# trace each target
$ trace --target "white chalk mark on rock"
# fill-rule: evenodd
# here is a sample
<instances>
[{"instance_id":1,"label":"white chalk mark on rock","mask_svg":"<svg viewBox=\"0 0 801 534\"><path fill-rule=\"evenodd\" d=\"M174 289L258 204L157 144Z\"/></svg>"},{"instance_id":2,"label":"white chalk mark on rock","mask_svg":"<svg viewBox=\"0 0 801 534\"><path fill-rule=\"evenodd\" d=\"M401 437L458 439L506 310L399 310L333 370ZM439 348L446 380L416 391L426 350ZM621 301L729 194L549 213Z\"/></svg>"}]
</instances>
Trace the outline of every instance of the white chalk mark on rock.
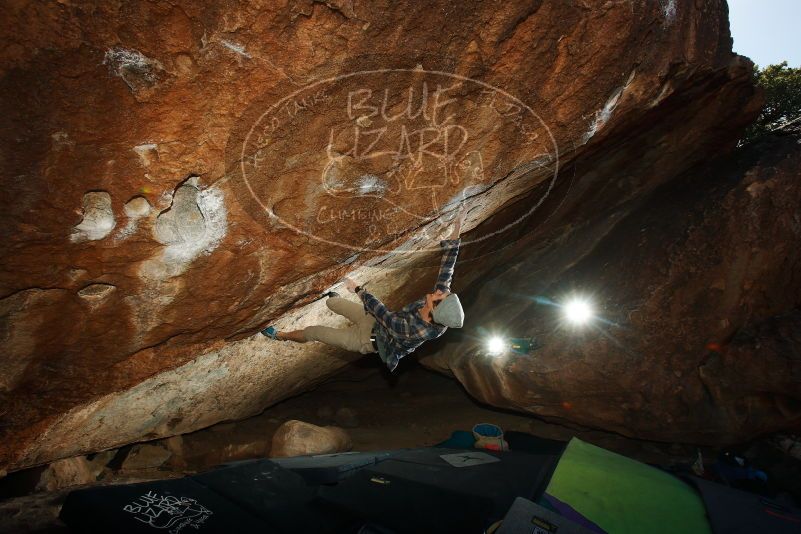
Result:
<instances>
[{"instance_id":1,"label":"white chalk mark on rock","mask_svg":"<svg viewBox=\"0 0 801 534\"><path fill-rule=\"evenodd\" d=\"M126 239L136 231L140 219L149 215L152 209L150 204L147 199L141 196L135 196L124 205L124 212L128 219L126 225L114 236L114 240L118 241Z\"/></svg>"},{"instance_id":2,"label":"white chalk mark on rock","mask_svg":"<svg viewBox=\"0 0 801 534\"><path fill-rule=\"evenodd\" d=\"M636 75L636 71L632 71L625 85L617 89L609 98L602 109L595 112L594 120L591 124L589 129L584 135L582 139L582 144L586 144L591 138L607 124L625 91L631 83Z\"/></svg>"},{"instance_id":3,"label":"white chalk mark on rock","mask_svg":"<svg viewBox=\"0 0 801 534\"><path fill-rule=\"evenodd\" d=\"M386 191L388 187L386 182L377 176L370 174L365 174L360 177L357 182L357 190L360 195L374 194L383 195Z\"/></svg>"},{"instance_id":4,"label":"white chalk mark on rock","mask_svg":"<svg viewBox=\"0 0 801 534\"><path fill-rule=\"evenodd\" d=\"M252 56L248 53L246 51L245 47L241 44L230 41L224 39L220 39L220 42L223 46L245 58L252 59Z\"/></svg>"},{"instance_id":5,"label":"white chalk mark on rock","mask_svg":"<svg viewBox=\"0 0 801 534\"><path fill-rule=\"evenodd\" d=\"M149 166L153 160L153 159L158 160L158 145L151 143L147 143L145 144L138 145L133 148L134 152L139 156L141 164L145 167Z\"/></svg>"},{"instance_id":6,"label":"white chalk mark on rock","mask_svg":"<svg viewBox=\"0 0 801 534\"><path fill-rule=\"evenodd\" d=\"M303 80L297 80L283 69L275 64L269 59L253 51L248 52L244 45L221 38L216 35L209 37L204 33L201 39L202 46L200 51L204 51L212 44L218 44L238 54L238 59L241 65L241 58L243 57L264 62L271 68L287 79L291 83L296 86L302 87L314 81L314 77L308 77Z\"/></svg>"},{"instance_id":7,"label":"white chalk mark on rock","mask_svg":"<svg viewBox=\"0 0 801 534\"><path fill-rule=\"evenodd\" d=\"M227 212L222 191L216 188L201 190L197 185L197 178L190 178L176 190L171 207L159 214L154 227L154 239L167 246L155 257L150 259L143 264L140 273L144 278L162 280L182 274L191 262L199 256L209 254L215 250L227 233Z\"/></svg>"},{"instance_id":8,"label":"white chalk mark on rock","mask_svg":"<svg viewBox=\"0 0 801 534\"><path fill-rule=\"evenodd\" d=\"M672 24L675 20L677 12L676 0L669 0L665 1L663 0L662 7L663 14L665 19L664 26L668 26Z\"/></svg>"},{"instance_id":9,"label":"white chalk mark on rock","mask_svg":"<svg viewBox=\"0 0 801 534\"><path fill-rule=\"evenodd\" d=\"M86 240L98 240L104 238L112 231L116 224L112 209L110 194L101 190L100 192L89 192L84 195L83 200L83 219L74 229L70 237L73 242L78 242Z\"/></svg>"},{"instance_id":10,"label":"white chalk mark on rock","mask_svg":"<svg viewBox=\"0 0 801 534\"><path fill-rule=\"evenodd\" d=\"M157 83L160 71L163 71L163 67L159 61L145 56L139 51L115 47L105 52L103 63L109 66L111 74L121 78L128 86L132 92L155 85Z\"/></svg>"},{"instance_id":11,"label":"white chalk mark on rock","mask_svg":"<svg viewBox=\"0 0 801 534\"><path fill-rule=\"evenodd\" d=\"M215 250L227 232L227 212L224 202L224 196L221 190L213 188L209 188L200 192L198 196L198 204L206 222L206 233L202 242L202 247L200 252L203 254L209 254Z\"/></svg>"}]
</instances>

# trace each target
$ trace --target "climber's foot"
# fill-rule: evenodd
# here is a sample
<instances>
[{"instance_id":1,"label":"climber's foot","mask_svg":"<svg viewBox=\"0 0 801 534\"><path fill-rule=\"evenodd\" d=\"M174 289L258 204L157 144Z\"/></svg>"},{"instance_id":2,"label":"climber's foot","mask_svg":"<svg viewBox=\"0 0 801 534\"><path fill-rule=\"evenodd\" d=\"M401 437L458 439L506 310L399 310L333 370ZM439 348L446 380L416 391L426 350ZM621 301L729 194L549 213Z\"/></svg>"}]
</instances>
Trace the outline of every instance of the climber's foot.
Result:
<instances>
[{"instance_id":1,"label":"climber's foot","mask_svg":"<svg viewBox=\"0 0 801 534\"><path fill-rule=\"evenodd\" d=\"M278 333L274 327L270 326L261 331L261 334L272 339L278 339L277 337Z\"/></svg>"}]
</instances>

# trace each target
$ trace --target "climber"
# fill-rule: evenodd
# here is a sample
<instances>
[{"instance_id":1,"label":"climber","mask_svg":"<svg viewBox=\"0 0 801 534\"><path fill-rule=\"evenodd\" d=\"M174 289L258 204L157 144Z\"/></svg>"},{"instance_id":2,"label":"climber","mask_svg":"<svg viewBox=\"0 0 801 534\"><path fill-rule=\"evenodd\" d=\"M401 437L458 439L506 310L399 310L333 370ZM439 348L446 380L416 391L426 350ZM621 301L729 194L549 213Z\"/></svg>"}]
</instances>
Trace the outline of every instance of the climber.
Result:
<instances>
[{"instance_id":1,"label":"climber","mask_svg":"<svg viewBox=\"0 0 801 534\"><path fill-rule=\"evenodd\" d=\"M433 292L407 305L398 312L392 312L376 297L350 279L344 278L345 287L360 298L363 306L341 297L336 293L328 292L326 304L331 310L349 319L354 325L344 328L334 328L323 326L310 326L300 330L279 333L272 325L263 330L262 334L273 339L299 342L318 341L347 350L364 354L377 352L390 371L394 371L400 359L412 352L425 341L440 337L449 327L462 328L464 319L464 312L458 296L449 289L460 244L460 233L466 210L462 208L456 219L454 229L448 238L439 242L443 252L438 278Z\"/></svg>"}]
</instances>

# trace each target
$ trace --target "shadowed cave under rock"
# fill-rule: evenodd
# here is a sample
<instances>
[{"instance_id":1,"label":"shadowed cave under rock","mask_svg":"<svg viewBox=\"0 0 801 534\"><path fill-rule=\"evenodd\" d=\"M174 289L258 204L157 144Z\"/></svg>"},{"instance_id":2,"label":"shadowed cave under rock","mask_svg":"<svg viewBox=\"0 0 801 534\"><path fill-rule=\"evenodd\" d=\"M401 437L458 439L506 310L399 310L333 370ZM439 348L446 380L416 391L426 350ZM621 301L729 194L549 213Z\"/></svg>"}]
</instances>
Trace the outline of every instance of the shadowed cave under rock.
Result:
<instances>
[{"instance_id":1,"label":"shadowed cave under rock","mask_svg":"<svg viewBox=\"0 0 801 534\"><path fill-rule=\"evenodd\" d=\"M560 442L575 437L648 463L678 466L734 449L763 464L779 492L799 498L793 449L801 429L801 146L796 136L778 133L750 145L740 139L765 104L749 59L733 53L725 0L590 3L546 1L478 2L293 2L270 5L244 0L222 5L126 3L19 5L8 13L21 36L0 53L0 102L3 181L0 287L0 520L49 529L69 488L182 476L236 460L321 452L430 447L482 422ZM460 297L465 322L405 356L392 373L376 354L364 355L321 344L274 340L259 334L268 324L285 333L318 324L342 328L349 324L325 305L328 290L363 305L342 281L349 277L395 311L433 291L445 241L464 216L451 290ZM587 325L565 322L565 305L574 297L591 303ZM519 340L533 341L525 352L508 349ZM503 349L487 349L494 337Z\"/></svg>"}]
</instances>

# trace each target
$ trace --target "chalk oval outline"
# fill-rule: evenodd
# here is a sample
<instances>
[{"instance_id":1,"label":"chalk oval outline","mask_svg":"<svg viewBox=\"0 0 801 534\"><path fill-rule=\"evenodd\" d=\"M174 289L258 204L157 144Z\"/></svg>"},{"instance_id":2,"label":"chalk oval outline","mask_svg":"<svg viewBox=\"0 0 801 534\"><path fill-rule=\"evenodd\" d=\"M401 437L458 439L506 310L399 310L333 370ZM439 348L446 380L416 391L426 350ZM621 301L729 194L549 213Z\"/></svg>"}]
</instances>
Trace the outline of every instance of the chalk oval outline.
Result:
<instances>
[{"instance_id":1,"label":"chalk oval outline","mask_svg":"<svg viewBox=\"0 0 801 534\"><path fill-rule=\"evenodd\" d=\"M254 191L247 177L245 149L253 132L265 117L287 100L302 92L306 91L317 86L356 76L397 72L419 73L429 73L473 83L497 92L519 104L538 120L552 142L555 151L553 176L543 196L525 213L500 229L476 239L461 242L462 246L480 242L493 236L506 231L534 212L545 200L550 194L558 177L559 161L559 154L558 145L551 131L539 115L529 106L513 95L488 83L453 73L438 70L414 69L405 68L401 69L379 69L355 72L322 79L306 85L287 95L271 106L259 116L247 133L243 141L240 162L242 177L251 196L269 217L297 233L327 244L339 246L358 252L377 252L389 254L435 252L442 251L439 247L424 248L412 250L406 250L360 247L326 239L300 229L287 222L273 212L273 210L265 205ZM522 164L509 172L513 173L516 169L526 164Z\"/></svg>"}]
</instances>

